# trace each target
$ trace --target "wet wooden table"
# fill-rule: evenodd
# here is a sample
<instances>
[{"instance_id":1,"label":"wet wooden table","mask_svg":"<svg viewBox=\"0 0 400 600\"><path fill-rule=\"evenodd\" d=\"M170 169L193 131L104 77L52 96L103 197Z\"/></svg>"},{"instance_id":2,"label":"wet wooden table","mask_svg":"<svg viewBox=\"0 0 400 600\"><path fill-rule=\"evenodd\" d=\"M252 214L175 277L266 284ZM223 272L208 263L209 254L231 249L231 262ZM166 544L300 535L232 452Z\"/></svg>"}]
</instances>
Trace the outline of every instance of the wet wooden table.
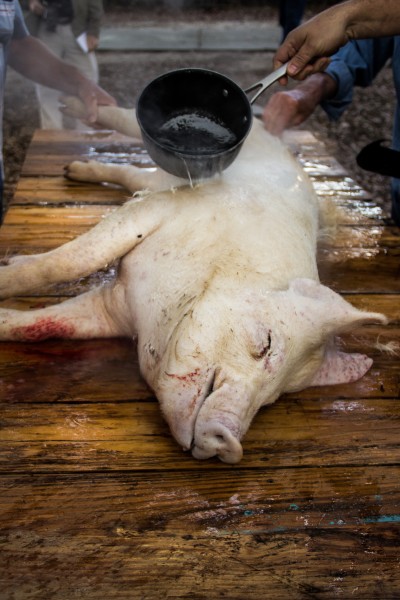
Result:
<instances>
[{"instance_id":1,"label":"wet wooden table","mask_svg":"<svg viewBox=\"0 0 400 600\"><path fill-rule=\"evenodd\" d=\"M355 222L344 220L333 248L321 248L319 259L322 280L357 306L386 313L392 321L388 327L367 326L341 339L345 349L367 352L375 361L369 373L356 384L310 389L284 397L258 415L244 441L244 458L238 466L229 466L212 459L201 463L181 451L170 435L155 400L139 375L136 351L128 340L60 341L27 344L3 342L0 346L0 600L147 599L182 598L239 600L325 598L400 598L400 377L399 350L394 343L400 343L400 230L386 223L372 199L361 190L309 132L293 132L288 141L313 180L319 195L351 208ZM109 132L79 133L37 131L31 145L16 194L0 232L0 254L46 251L78 235L127 198L126 192L116 187L69 182L63 178L63 167L73 158L95 157L147 165L147 156L136 142ZM33 308L81 292L105 273L32 296L3 301L2 306ZM381 352L378 344L389 344L394 353ZM350 227L352 244L347 241Z\"/></svg>"}]
</instances>

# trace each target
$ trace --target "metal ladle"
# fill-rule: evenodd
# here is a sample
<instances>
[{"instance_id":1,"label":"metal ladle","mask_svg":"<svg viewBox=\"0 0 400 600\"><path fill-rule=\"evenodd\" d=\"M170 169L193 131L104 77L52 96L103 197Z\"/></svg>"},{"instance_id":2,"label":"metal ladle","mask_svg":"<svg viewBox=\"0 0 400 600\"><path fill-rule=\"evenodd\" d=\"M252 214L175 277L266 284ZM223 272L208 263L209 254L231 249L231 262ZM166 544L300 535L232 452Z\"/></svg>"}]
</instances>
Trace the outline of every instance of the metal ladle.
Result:
<instances>
[{"instance_id":1,"label":"metal ladle","mask_svg":"<svg viewBox=\"0 0 400 600\"><path fill-rule=\"evenodd\" d=\"M245 91L225 75L207 69L195 68L183 68L163 74L148 84L138 98L136 112L144 143L149 154L156 164L166 171L178 177L194 180L210 177L226 169L234 160L251 128L253 115L251 105L269 86L286 74L287 63L262 80L251 86ZM259 88L250 102L245 93Z\"/></svg>"}]
</instances>

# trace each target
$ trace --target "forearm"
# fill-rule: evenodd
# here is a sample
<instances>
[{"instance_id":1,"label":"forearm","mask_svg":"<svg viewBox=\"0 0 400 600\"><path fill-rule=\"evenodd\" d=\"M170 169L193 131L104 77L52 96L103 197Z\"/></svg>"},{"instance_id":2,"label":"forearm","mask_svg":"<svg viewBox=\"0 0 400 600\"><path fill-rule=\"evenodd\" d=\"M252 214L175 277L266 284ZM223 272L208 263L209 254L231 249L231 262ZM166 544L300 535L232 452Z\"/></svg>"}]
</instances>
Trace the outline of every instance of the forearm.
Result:
<instances>
[{"instance_id":1,"label":"forearm","mask_svg":"<svg viewBox=\"0 0 400 600\"><path fill-rule=\"evenodd\" d=\"M59 59L41 42L30 35L21 39L14 40L11 44L9 61L11 66L23 75L38 83L58 90L65 95L71 95L79 97L85 105L87 115L86 119L89 124L94 123L97 118L98 105L115 105L116 101L111 95L79 72L76 68Z\"/></svg>"},{"instance_id":2,"label":"forearm","mask_svg":"<svg viewBox=\"0 0 400 600\"><path fill-rule=\"evenodd\" d=\"M330 10L340 12L344 15L346 34L349 39L364 39L370 37L382 37L400 34L400 4L399 0L385 0L385 2L377 0L349 0L341 5L337 5Z\"/></svg>"},{"instance_id":3,"label":"forearm","mask_svg":"<svg viewBox=\"0 0 400 600\"><path fill-rule=\"evenodd\" d=\"M400 0L348 0L331 7L321 12L308 21L289 33L283 43L278 49L274 58L274 67L278 68L281 64L289 62L287 73L298 79L303 79L312 73L326 68L326 59L351 40L392 36L400 34Z\"/></svg>"},{"instance_id":4,"label":"forearm","mask_svg":"<svg viewBox=\"0 0 400 600\"><path fill-rule=\"evenodd\" d=\"M78 91L83 79L83 77L76 68L69 65L59 59L51 52L47 48L42 42L31 36L29 36L11 44L9 62L10 66L21 74L37 83L60 90L66 94L77 95Z\"/></svg>"}]
</instances>

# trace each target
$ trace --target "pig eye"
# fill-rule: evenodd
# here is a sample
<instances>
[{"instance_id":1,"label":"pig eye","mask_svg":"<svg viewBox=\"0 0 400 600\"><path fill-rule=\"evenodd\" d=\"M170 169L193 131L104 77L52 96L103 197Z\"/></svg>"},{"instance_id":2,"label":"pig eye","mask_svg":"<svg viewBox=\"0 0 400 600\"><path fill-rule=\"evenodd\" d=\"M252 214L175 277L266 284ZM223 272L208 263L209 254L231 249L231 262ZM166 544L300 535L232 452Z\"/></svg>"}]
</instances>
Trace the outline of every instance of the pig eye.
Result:
<instances>
[{"instance_id":1,"label":"pig eye","mask_svg":"<svg viewBox=\"0 0 400 600\"><path fill-rule=\"evenodd\" d=\"M267 355L268 355L271 349L271 345L272 341L271 337L271 333L269 330L266 340L263 341L263 343L258 345L257 350L253 351L252 355L255 359L259 360L263 358Z\"/></svg>"}]
</instances>

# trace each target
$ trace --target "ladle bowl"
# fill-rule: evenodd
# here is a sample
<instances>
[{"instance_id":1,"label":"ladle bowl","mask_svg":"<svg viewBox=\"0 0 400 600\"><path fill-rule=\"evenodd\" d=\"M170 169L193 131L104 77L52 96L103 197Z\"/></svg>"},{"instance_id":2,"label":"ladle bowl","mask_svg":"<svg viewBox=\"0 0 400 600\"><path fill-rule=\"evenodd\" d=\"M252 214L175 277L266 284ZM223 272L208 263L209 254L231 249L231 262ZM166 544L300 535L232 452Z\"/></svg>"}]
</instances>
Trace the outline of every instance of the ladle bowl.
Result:
<instances>
[{"instance_id":1,"label":"ladle bowl","mask_svg":"<svg viewBox=\"0 0 400 600\"><path fill-rule=\"evenodd\" d=\"M251 128L252 120L251 104L271 83L285 74L276 71L264 80L252 86L247 91L262 86L250 102L245 92L234 82L226 76L211 70L198 68L185 68L168 72L156 78L147 85L140 95L137 102L137 117L146 149L154 162L166 171L179 177L194 180L211 177L227 168L234 160Z\"/></svg>"}]
</instances>

